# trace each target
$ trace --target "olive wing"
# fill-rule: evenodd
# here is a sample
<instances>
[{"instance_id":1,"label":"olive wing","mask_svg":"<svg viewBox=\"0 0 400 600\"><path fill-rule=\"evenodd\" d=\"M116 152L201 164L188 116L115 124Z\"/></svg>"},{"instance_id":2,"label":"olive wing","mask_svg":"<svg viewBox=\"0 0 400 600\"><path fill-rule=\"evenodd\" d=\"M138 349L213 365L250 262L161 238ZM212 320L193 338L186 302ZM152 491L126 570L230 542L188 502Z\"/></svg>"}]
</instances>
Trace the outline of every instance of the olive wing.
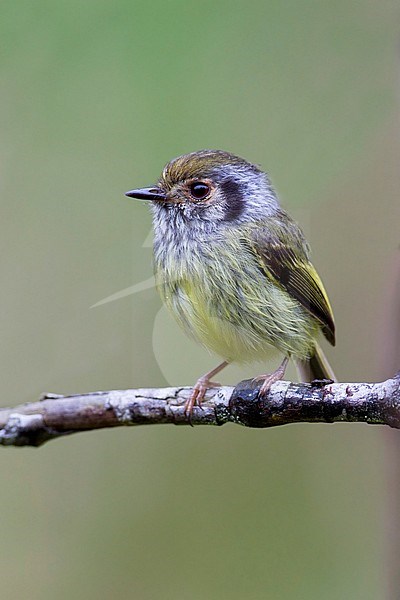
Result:
<instances>
[{"instance_id":1,"label":"olive wing","mask_svg":"<svg viewBox=\"0 0 400 600\"><path fill-rule=\"evenodd\" d=\"M332 309L320 277L308 257L308 251L306 243L297 225L293 223L295 229L286 227L260 227L251 231L251 246L258 259L262 270L268 278L273 280L281 286L317 319L321 324L324 335L331 344L335 346L335 327Z\"/></svg>"}]
</instances>

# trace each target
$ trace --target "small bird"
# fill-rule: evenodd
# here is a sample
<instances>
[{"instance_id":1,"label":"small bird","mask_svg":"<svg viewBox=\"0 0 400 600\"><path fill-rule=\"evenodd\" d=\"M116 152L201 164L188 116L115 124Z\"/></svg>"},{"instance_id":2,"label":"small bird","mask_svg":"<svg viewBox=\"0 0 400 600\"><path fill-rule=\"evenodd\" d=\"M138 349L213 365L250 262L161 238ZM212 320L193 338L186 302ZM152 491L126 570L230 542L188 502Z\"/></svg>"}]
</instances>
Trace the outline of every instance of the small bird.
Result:
<instances>
[{"instance_id":1,"label":"small bird","mask_svg":"<svg viewBox=\"0 0 400 600\"><path fill-rule=\"evenodd\" d=\"M335 345L335 328L332 310L321 280L309 259L309 247L299 226L281 207L267 174L258 167L237 156L221 150L201 150L174 158L165 166L155 187L130 190L126 196L150 201L154 228L154 268L157 287L164 302L187 333L193 338L224 359L222 363L199 378L185 407L185 413L190 417L196 404L200 406L208 387L219 387L211 379L231 362L245 363L266 360L278 352L284 356L283 361L275 371L255 378L262 383L260 394L265 395L273 383L283 378L290 356L296 361L302 380L336 379L317 341L321 332L331 344Z\"/></svg>"}]
</instances>

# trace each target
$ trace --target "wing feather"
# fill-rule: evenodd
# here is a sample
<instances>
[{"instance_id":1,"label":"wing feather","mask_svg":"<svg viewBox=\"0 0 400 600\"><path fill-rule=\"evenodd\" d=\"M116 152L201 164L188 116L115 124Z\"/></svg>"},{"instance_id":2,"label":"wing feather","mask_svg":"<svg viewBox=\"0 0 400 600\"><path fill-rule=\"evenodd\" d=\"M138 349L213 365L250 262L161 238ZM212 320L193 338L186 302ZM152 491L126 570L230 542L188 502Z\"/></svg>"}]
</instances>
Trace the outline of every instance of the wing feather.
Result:
<instances>
[{"instance_id":1,"label":"wing feather","mask_svg":"<svg viewBox=\"0 0 400 600\"><path fill-rule=\"evenodd\" d=\"M274 280L280 285L318 320L320 321L324 335L331 344L335 346L335 327L332 309L320 277L308 257L308 247L300 230L296 224L288 221L289 217L285 213L281 213L285 218L263 227L258 227L251 232L252 248L259 260L260 266L267 277Z\"/></svg>"}]
</instances>

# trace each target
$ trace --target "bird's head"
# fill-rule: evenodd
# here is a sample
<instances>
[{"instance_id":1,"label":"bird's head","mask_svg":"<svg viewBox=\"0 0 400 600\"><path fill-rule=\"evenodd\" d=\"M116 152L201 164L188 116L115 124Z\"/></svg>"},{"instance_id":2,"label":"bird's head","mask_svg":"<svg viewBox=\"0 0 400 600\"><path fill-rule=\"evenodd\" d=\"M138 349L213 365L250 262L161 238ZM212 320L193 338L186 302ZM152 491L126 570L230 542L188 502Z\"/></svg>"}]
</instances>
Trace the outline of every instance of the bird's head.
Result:
<instances>
[{"instance_id":1,"label":"bird's head","mask_svg":"<svg viewBox=\"0 0 400 600\"><path fill-rule=\"evenodd\" d=\"M237 223L263 219L276 212L278 205L277 199L266 174L256 166L239 157L224 151L216 150L202 150L177 157L169 162L164 168L156 185L149 188L136 189L126 193L127 196L151 201L156 221L172 219L176 225L178 219L188 225L202 224Z\"/></svg>"}]
</instances>

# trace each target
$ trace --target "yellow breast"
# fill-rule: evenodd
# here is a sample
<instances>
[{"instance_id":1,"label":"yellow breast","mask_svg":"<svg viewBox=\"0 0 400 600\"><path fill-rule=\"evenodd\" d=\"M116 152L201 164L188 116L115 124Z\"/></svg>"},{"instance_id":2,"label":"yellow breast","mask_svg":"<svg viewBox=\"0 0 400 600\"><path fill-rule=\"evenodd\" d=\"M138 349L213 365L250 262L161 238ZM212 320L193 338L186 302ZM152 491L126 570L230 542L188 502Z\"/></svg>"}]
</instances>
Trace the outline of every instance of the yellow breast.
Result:
<instances>
[{"instance_id":1,"label":"yellow breast","mask_svg":"<svg viewBox=\"0 0 400 600\"><path fill-rule=\"evenodd\" d=\"M278 351L301 358L307 356L318 330L317 324L305 312L293 298L261 274L256 263L252 263L231 251L229 257L220 256L221 260L205 261L192 256L189 265L180 264L169 258L156 272L156 278L159 291L166 304L180 324L190 336L229 362L249 362L266 359Z\"/></svg>"}]
</instances>

